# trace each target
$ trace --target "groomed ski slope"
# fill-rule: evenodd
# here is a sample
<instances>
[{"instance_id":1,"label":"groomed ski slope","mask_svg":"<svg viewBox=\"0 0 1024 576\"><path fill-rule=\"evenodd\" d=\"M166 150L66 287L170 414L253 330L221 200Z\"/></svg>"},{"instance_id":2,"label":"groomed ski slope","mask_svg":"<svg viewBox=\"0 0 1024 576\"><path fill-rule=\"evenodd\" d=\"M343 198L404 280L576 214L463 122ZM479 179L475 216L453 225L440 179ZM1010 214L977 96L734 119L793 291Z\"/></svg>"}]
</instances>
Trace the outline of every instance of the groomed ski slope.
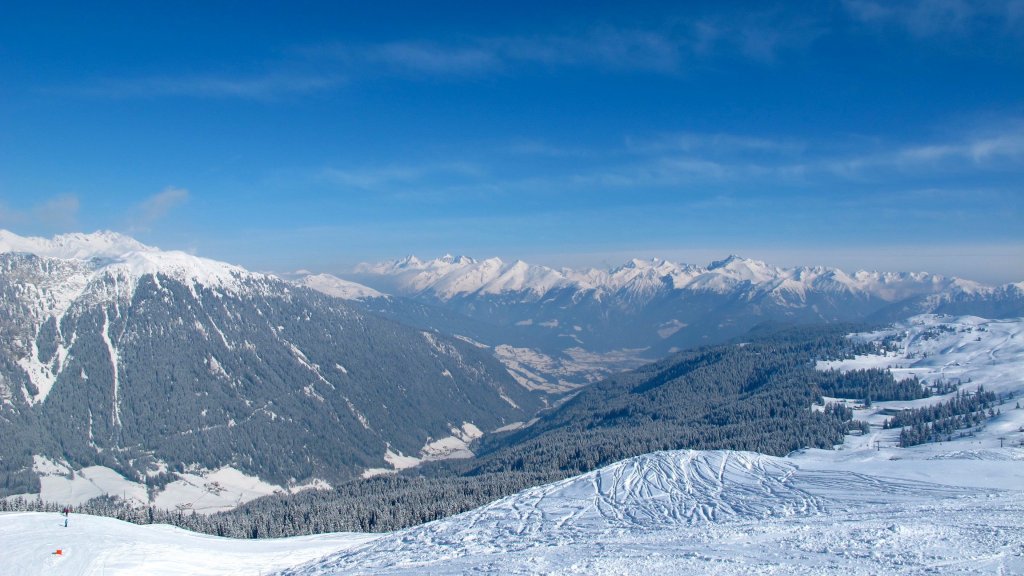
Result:
<instances>
[{"instance_id":1,"label":"groomed ski slope","mask_svg":"<svg viewBox=\"0 0 1024 576\"><path fill-rule=\"evenodd\" d=\"M189 576L266 574L366 542L377 535L340 533L272 540L236 540L199 534L166 525L140 526L109 518L71 514L68 527L64 529L64 516L53 513L16 513L0 513L0 576L72 575L91 576L138 575Z\"/></svg>"}]
</instances>

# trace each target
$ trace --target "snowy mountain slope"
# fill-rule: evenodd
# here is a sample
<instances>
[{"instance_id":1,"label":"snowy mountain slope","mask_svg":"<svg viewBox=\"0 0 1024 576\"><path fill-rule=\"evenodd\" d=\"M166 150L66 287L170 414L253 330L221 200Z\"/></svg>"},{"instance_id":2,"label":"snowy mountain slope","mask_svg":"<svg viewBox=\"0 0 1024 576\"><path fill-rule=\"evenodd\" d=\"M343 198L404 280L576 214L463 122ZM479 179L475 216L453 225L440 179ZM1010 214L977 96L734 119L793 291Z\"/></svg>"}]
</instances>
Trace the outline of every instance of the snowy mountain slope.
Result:
<instances>
[{"instance_id":1,"label":"snowy mountain slope","mask_svg":"<svg viewBox=\"0 0 1024 576\"><path fill-rule=\"evenodd\" d=\"M1019 573L1024 567L1024 534L1017 528L1024 492L975 488L970 481L973 466L1001 464L1003 472L1020 466L1024 452L1003 452L1016 460L946 462L960 470L943 484L886 478L886 461L875 461L858 472L805 468L786 459L741 452L660 452L629 460L574 478L529 490L459 516L384 535L337 534L278 540L232 541L159 526L136 526L108 519L72 515L67 530L55 514L17 513L0 515L0 543L14 554L5 555L6 565L19 574L231 574L280 571L286 575L521 573L582 574L909 574L937 572L947 574Z\"/></svg>"},{"instance_id":2,"label":"snowy mountain slope","mask_svg":"<svg viewBox=\"0 0 1024 576\"><path fill-rule=\"evenodd\" d=\"M0 494L40 492L39 474L33 456L44 456L74 471L97 465L160 491L187 474L209 475L228 467L285 489L319 479L331 483L360 475L365 469L389 467L385 455L390 451L412 455L469 423L488 431L528 417L541 402L513 380L490 354L468 343L397 324L310 289L237 267L179 252L162 251L113 233L62 235L51 240L18 237L6 231L0 235L0 304L6 312L0 320L0 446Z\"/></svg>"},{"instance_id":3,"label":"snowy mountain slope","mask_svg":"<svg viewBox=\"0 0 1024 576\"><path fill-rule=\"evenodd\" d=\"M950 442L924 444L909 450L884 450L899 445L900 428L885 429L881 426L895 411L926 406L954 398L956 391L917 400L877 402L866 408L860 399L846 399L856 419L872 424L871 433L861 436L848 436L842 449L856 455L859 449L879 447L882 454L897 454L904 460L940 459L952 451L956 457L988 457L984 451L1001 445L1024 447L1024 409L1017 409L1024 391L1024 319L991 320L973 316L957 317L928 314L914 317L883 330L851 335L851 339L867 342L887 342L890 348L887 353L861 356L852 359L818 363L818 368L844 371L874 368L888 370L898 379L916 378L927 385L956 383L959 393L974 393L981 387L998 395L998 415L988 418L982 427L965 430ZM1024 487L1024 475L1018 481Z\"/></svg>"},{"instance_id":4,"label":"snowy mountain slope","mask_svg":"<svg viewBox=\"0 0 1024 576\"><path fill-rule=\"evenodd\" d=\"M1016 530L1013 509L1024 501L1024 494L888 479L868 474L802 469L786 460L747 452L661 452L631 459L582 476L527 491L462 515L399 532L282 573L302 576L356 573L418 573L453 574L479 570L498 573L705 573L710 570L726 574L772 573L859 574L903 573L943 566L981 570L1024 568L1024 535ZM961 560L974 556L979 561L958 566Z\"/></svg>"},{"instance_id":5,"label":"snowy mountain slope","mask_svg":"<svg viewBox=\"0 0 1024 576\"><path fill-rule=\"evenodd\" d=\"M993 320L972 316L958 317L930 314L912 317L883 330L851 335L851 339L867 342L889 341L893 348L886 354L862 356L847 360L818 363L819 369L837 369L845 371L854 369L877 368L889 370L899 379L915 377L929 384L952 380L963 382L964 391L971 391L982 385L989 390L1001 393L1024 392L1024 324L1021 318ZM935 402L933 397L915 403Z\"/></svg>"},{"instance_id":6,"label":"snowy mountain slope","mask_svg":"<svg viewBox=\"0 0 1024 576\"><path fill-rule=\"evenodd\" d=\"M338 278L329 274L305 275L298 280L299 284L331 296L349 300L360 300L385 297L385 295L378 291L366 286Z\"/></svg>"}]
</instances>

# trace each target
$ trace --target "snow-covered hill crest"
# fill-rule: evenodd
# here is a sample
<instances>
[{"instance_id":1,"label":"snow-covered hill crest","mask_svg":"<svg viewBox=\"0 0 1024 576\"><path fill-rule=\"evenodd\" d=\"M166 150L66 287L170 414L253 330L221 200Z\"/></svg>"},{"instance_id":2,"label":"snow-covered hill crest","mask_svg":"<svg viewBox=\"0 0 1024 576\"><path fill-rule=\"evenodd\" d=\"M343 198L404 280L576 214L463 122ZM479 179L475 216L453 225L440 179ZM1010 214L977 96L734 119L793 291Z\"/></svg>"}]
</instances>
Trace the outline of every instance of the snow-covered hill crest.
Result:
<instances>
[{"instance_id":1,"label":"snow-covered hill crest","mask_svg":"<svg viewBox=\"0 0 1024 576\"><path fill-rule=\"evenodd\" d=\"M932 566L954 567L965 551L984 544L1001 556L978 559L980 565L1010 569L1024 567L1024 560L1007 554L1024 543L1019 533L997 544L991 541L1014 523L1012 509L1021 494L892 478L841 470L804 469L788 459L734 451L675 451L655 453L629 459L584 475L532 489L454 517L391 534L352 549L280 573L289 576L315 576L363 572L456 574L478 571L508 573L704 573L741 574L754 573L875 574L922 570ZM983 517L987 528L978 529L975 523Z\"/></svg>"},{"instance_id":2,"label":"snow-covered hill crest","mask_svg":"<svg viewBox=\"0 0 1024 576\"><path fill-rule=\"evenodd\" d=\"M5 230L0 230L0 253L14 253L31 254L41 258L77 262L82 273L94 276L106 275L130 280L147 275L163 274L180 280L237 291L241 279L262 279L263 275L247 271L241 267L197 256L181 251L168 251L145 245L130 237L115 232L101 231L89 234L75 233L59 235L49 239L37 237L22 237Z\"/></svg>"}]
</instances>

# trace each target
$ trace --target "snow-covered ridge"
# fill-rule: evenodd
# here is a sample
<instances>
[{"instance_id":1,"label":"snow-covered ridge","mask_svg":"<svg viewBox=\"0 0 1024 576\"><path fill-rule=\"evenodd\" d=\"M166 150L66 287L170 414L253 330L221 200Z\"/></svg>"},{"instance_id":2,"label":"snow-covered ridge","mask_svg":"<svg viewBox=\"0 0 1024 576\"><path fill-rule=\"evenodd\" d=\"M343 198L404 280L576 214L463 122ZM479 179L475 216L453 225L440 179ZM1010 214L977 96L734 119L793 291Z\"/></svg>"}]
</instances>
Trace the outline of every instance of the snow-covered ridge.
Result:
<instances>
[{"instance_id":1,"label":"snow-covered ridge","mask_svg":"<svg viewBox=\"0 0 1024 576\"><path fill-rule=\"evenodd\" d=\"M116 277L131 279L154 274L162 274L188 282L236 291L240 280L245 277L262 277L241 267L174 250L167 251L143 244L128 236L110 231L100 231L93 233L72 233L55 236L51 239L36 237L23 237L6 230L0 230L0 253L28 253L44 258L78 262L94 276L105 274Z\"/></svg>"},{"instance_id":2,"label":"snow-covered ridge","mask_svg":"<svg viewBox=\"0 0 1024 576\"><path fill-rule=\"evenodd\" d=\"M93 233L72 233L55 236L51 239L36 237L23 237L6 230L0 230L0 252L14 252L29 253L43 257L85 260L95 258L115 258L130 252L158 252L156 248L147 246L130 237L112 231L100 231Z\"/></svg>"},{"instance_id":3,"label":"snow-covered ridge","mask_svg":"<svg viewBox=\"0 0 1024 576\"><path fill-rule=\"evenodd\" d=\"M729 293L741 290L753 295L769 295L781 301L802 302L810 292L871 297L892 302L915 296L938 294L988 294L998 289L972 281L922 272L880 272L858 271L852 274L829 266L782 268L734 255L704 266L677 263L660 259L634 259L622 266L608 270L577 270L530 265L522 261L507 263L498 258L478 260L464 256L445 256L425 262L413 256L398 260L356 266L355 274L389 278L403 295L430 294L442 300L463 296L520 293L527 297L540 298L554 290L569 288L578 291L594 291L599 294L618 294L631 299L644 299L661 292L677 291ZM1002 289L1024 291L1019 283L1005 285Z\"/></svg>"},{"instance_id":4,"label":"snow-covered ridge","mask_svg":"<svg viewBox=\"0 0 1024 576\"><path fill-rule=\"evenodd\" d=\"M359 300L384 297L384 294L372 288L353 282L342 279L329 274L323 273L301 277L296 283L330 296L348 300Z\"/></svg>"}]
</instances>

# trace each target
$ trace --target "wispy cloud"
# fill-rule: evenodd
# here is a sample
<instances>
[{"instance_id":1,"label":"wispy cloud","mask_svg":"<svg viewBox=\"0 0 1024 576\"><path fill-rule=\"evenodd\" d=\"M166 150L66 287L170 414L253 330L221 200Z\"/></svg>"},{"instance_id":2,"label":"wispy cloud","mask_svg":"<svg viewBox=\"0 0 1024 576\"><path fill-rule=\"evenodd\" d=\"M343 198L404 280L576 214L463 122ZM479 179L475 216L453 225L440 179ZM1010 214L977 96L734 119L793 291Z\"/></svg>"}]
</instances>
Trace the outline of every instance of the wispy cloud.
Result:
<instances>
[{"instance_id":1,"label":"wispy cloud","mask_svg":"<svg viewBox=\"0 0 1024 576\"><path fill-rule=\"evenodd\" d=\"M509 72L517 67L538 66L549 68L586 68L612 72L683 73L697 62L725 55L772 62L782 50L796 46L805 46L824 32L809 12L796 15L775 11L732 13L696 20L674 21L658 28L624 28L600 24L575 33L475 37L456 41L409 38L373 43L327 42L319 45L295 47L285 52L283 61L268 63L263 72L217 72L98 78L72 90L81 95L104 98L143 98L168 97L218 99L270 100L332 91L354 79L383 73L435 77L456 77Z\"/></svg>"},{"instance_id":2,"label":"wispy cloud","mask_svg":"<svg viewBox=\"0 0 1024 576\"><path fill-rule=\"evenodd\" d=\"M684 27L687 44L694 54L701 57L709 57L721 54L738 54L757 61L772 62L785 50L805 48L815 40L828 32L828 26L810 10L795 12L777 9L762 11L731 13L709 16L691 23Z\"/></svg>"},{"instance_id":3,"label":"wispy cloud","mask_svg":"<svg viewBox=\"0 0 1024 576\"><path fill-rule=\"evenodd\" d=\"M905 143L858 140L846 143L794 140L746 134L714 133L684 133L627 138L622 149L602 151L573 164L561 173L491 183L495 188L514 191L623 190L677 190L681 191L763 190L767 185L789 189L849 189L870 180L909 190L922 186L933 186L936 178L960 177L1005 179L1006 174L1024 172L1024 132L1015 120L1004 120L999 130L987 129L934 140Z\"/></svg>"},{"instance_id":4,"label":"wispy cloud","mask_svg":"<svg viewBox=\"0 0 1024 576\"><path fill-rule=\"evenodd\" d=\"M522 37L490 39L482 42L504 60L541 64L549 66L591 66L619 70L640 70L660 72L676 72L683 62L685 44L681 40L665 32L649 30L622 30L610 28L604 28L577 36L549 36L533 38Z\"/></svg>"},{"instance_id":5,"label":"wispy cloud","mask_svg":"<svg viewBox=\"0 0 1024 576\"><path fill-rule=\"evenodd\" d=\"M363 45L340 43L330 43L298 49L295 53L312 60L337 62L355 75L354 68L370 65L394 72L444 76L473 75L506 71L516 66L531 65L553 68L590 68L608 71L671 74L683 73L692 62L726 54L735 54L762 61L772 61L779 51L789 47L806 45L823 32L810 15L795 17L777 12L730 14L731 15L666 25L659 29L597 26L575 34L543 34L531 36L499 36L481 37L455 42L408 40Z\"/></svg>"},{"instance_id":6,"label":"wispy cloud","mask_svg":"<svg viewBox=\"0 0 1024 576\"><path fill-rule=\"evenodd\" d=\"M925 37L949 34L969 34L982 30L993 32L1020 31L1020 27L1024 22L1024 3L1020 0L906 0L881 2L874 0L843 0L843 5L848 14L856 20L871 25L895 25L904 28L916 37Z\"/></svg>"},{"instance_id":7,"label":"wispy cloud","mask_svg":"<svg viewBox=\"0 0 1024 576\"><path fill-rule=\"evenodd\" d=\"M459 74L476 73L495 69L501 65L500 55L494 51L480 46L447 47L425 42L395 42L372 46L366 49L362 55L367 61L418 72L432 74Z\"/></svg>"},{"instance_id":8,"label":"wispy cloud","mask_svg":"<svg viewBox=\"0 0 1024 576\"><path fill-rule=\"evenodd\" d=\"M395 165L367 168L342 168L328 167L317 172L314 177L316 180L345 188L373 191L378 191L397 186L418 183L440 176L477 177L483 173L478 166L463 162L452 162L439 164Z\"/></svg>"},{"instance_id":9,"label":"wispy cloud","mask_svg":"<svg viewBox=\"0 0 1024 576\"><path fill-rule=\"evenodd\" d=\"M781 154L796 154L806 149L806 143L798 140L766 137L746 134L681 132L647 137L628 136L625 141L628 150L642 154L663 153L671 151L706 154L734 154L751 152Z\"/></svg>"},{"instance_id":10,"label":"wispy cloud","mask_svg":"<svg viewBox=\"0 0 1024 576\"><path fill-rule=\"evenodd\" d=\"M503 71L514 65L533 64L554 67L593 67L605 69L674 72L681 66L683 48L678 39L659 31L603 28L578 35L551 35L531 37L483 37L460 42L439 42L424 40L405 40L364 45L336 43L304 48L298 52L306 58L332 60L350 68L369 65L393 72L446 76L471 75Z\"/></svg>"},{"instance_id":11,"label":"wispy cloud","mask_svg":"<svg viewBox=\"0 0 1024 576\"><path fill-rule=\"evenodd\" d=\"M26 218L24 213L14 209L4 203L0 202L0 226L11 227L18 225L24 222Z\"/></svg>"},{"instance_id":12,"label":"wispy cloud","mask_svg":"<svg viewBox=\"0 0 1024 576\"><path fill-rule=\"evenodd\" d=\"M968 170L974 172L989 170L1024 170L1024 134L1021 123L1016 121L1007 121L1002 130L977 133L935 142L909 144L864 154L824 160L822 165L837 174L856 177L879 171L894 170L905 172L936 172L945 173Z\"/></svg>"},{"instance_id":13,"label":"wispy cloud","mask_svg":"<svg viewBox=\"0 0 1024 576\"><path fill-rule=\"evenodd\" d=\"M70 229L76 227L78 214L80 207L80 202L77 196L70 194L55 197L35 206L32 210L33 217L47 229L56 230Z\"/></svg>"},{"instance_id":14,"label":"wispy cloud","mask_svg":"<svg viewBox=\"0 0 1024 576\"><path fill-rule=\"evenodd\" d=\"M186 189L169 186L163 190L149 197L132 208L128 214L129 223L128 228L129 232L134 233L146 231L158 221L164 218L174 209L187 201L190 193Z\"/></svg>"},{"instance_id":15,"label":"wispy cloud","mask_svg":"<svg viewBox=\"0 0 1024 576\"><path fill-rule=\"evenodd\" d=\"M317 183L353 192L358 191L412 200L414 204L468 205L510 202L517 208L542 208L553 193L585 201L596 194L618 206L616 199L635 201L638 194L695 202L712 197L734 200L774 190L781 195L825 194L834 200L843 195L875 195L883 185L888 194L904 197L916 190L928 190L937 195L957 187L956 196L961 198L986 188L1004 194L1008 176L1024 172L1024 132L1016 120L1003 118L999 123L956 133L947 132L942 139L895 142L872 138L799 139L750 133L688 132L630 136L617 146L596 146L586 149L545 141L516 141L500 149L500 157L464 151L463 159L436 163L400 163L371 167L328 167L304 175ZM913 201L926 206L931 200L917 198Z\"/></svg>"},{"instance_id":16,"label":"wispy cloud","mask_svg":"<svg viewBox=\"0 0 1024 576\"><path fill-rule=\"evenodd\" d=\"M88 96L107 98L173 97L228 99L271 100L283 97L306 94L334 89L343 84L345 79L339 74L329 73L290 73L277 72L257 75L208 75L155 76L135 78L107 78L76 90L80 93Z\"/></svg>"}]
</instances>

